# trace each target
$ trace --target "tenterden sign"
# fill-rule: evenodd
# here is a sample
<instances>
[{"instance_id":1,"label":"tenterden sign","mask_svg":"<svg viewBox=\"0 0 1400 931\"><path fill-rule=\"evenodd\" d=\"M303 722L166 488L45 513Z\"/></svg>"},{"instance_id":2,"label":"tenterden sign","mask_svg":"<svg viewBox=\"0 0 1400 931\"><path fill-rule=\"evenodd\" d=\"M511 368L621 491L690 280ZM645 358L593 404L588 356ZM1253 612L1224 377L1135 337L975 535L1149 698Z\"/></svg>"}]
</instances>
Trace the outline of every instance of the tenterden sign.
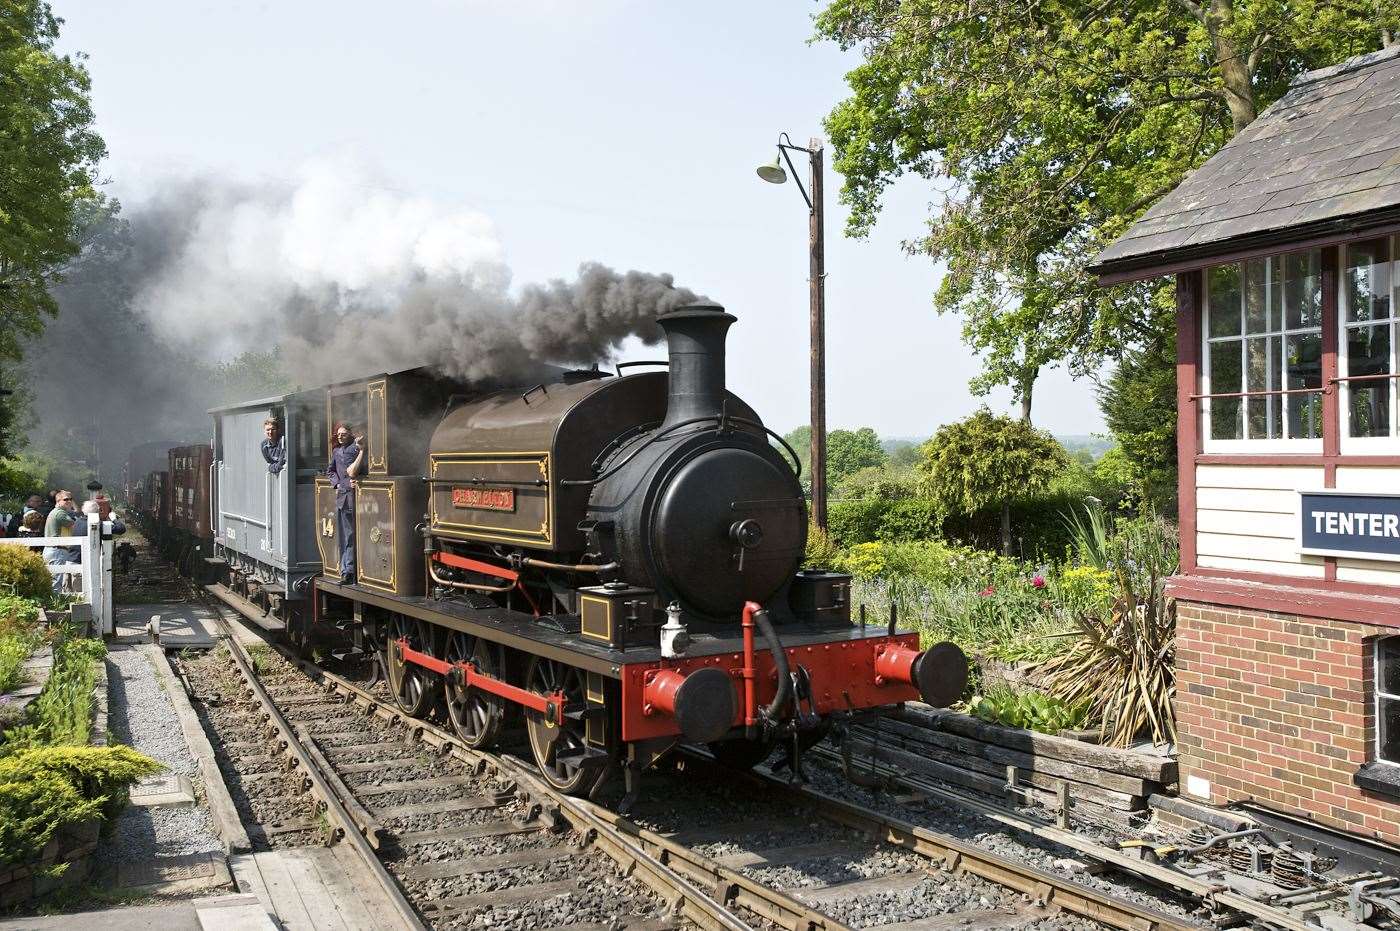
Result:
<instances>
[{"instance_id":1,"label":"tenterden sign","mask_svg":"<svg viewBox=\"0 0 1400 931\"><path fill-rule=\"evenodd\" d=\"M1300 491L1298 522L1298 546L1300 554L1349 556L1371 559L1400 561L1400 495L1327 491Z\"/></svg>"}]
</instances>

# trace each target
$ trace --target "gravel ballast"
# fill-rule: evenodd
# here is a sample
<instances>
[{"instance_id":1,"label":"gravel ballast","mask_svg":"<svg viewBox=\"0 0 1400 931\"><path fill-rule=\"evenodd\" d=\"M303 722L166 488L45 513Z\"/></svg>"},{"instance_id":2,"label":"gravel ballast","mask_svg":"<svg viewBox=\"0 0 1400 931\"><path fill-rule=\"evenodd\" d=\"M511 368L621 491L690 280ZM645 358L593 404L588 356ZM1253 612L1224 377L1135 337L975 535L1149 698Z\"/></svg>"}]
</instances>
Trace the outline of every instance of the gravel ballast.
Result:
<instances>
[{"instance_id":1,"label":"gravel ballast","mask_svg":"<svg viewBox=\"0 0 1400 931\"><path fill-rule=\"evenodd\" d=\"M188 776L196 790L196 803L165 807L128 806L120 815L112 835L103 840L98 852L98 864L101 869L117 869L121 864L142 865L155 858L224 850L205 804L198 764L187 746L179 720L157 671L145 651L152 647L132 644L113 646L107 657L109 721L113 742L125 744L165 765L167 774Z\"/></svg>"}]
</instances>

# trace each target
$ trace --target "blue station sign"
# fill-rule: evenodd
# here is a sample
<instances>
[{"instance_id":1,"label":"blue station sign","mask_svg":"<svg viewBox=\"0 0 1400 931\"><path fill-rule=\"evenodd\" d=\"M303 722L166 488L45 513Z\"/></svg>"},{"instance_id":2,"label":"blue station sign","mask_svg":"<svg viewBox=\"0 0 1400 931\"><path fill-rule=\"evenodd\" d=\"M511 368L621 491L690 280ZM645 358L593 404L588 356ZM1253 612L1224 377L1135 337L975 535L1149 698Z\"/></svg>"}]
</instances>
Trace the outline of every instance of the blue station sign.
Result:
<instances>
[{"instance_id":1,"label":"blue station sign","mask_svg":"<svg viewBox=\"0 0 1400 931\"><path fill-rule=\"evenodd\" d=\"M1361 558L1400 561L1400 495L1328 491L1300 492L1298 547L1301 554L1351 556Z\"/></svg>"}]
</instances>

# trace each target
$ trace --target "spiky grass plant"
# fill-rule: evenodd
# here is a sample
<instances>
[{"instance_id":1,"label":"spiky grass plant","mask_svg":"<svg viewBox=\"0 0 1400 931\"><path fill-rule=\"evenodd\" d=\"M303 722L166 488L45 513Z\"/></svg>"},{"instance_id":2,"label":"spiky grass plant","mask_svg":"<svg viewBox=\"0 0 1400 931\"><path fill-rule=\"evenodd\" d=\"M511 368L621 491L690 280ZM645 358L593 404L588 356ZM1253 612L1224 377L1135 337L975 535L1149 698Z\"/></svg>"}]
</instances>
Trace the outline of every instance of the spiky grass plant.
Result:
<instances>
[{"instance_id":1,"label":"spiky grass plant","mask_svg":"<svg viewBox=\"0 0 1400 931\"><path fill-rule=\"evenodd\" d=\"M1090 720L1098 720L1105 743L1125 747L1144 734L1157 743L1176 741L1176 732L1172 709L1174 695L1173 652L1175 629L1175 605L1165 596L1165 580L1176 570L1178 553L1174 528L1156 516L1119 523L1105 544L1106 563L1115 580L1115 593L1107 613L1085 611L1075 617L1075 629L1067 649L1041 665L1038 671L1046 691L1068 704L1086 703Z\"/></svg>"}]
</instances>

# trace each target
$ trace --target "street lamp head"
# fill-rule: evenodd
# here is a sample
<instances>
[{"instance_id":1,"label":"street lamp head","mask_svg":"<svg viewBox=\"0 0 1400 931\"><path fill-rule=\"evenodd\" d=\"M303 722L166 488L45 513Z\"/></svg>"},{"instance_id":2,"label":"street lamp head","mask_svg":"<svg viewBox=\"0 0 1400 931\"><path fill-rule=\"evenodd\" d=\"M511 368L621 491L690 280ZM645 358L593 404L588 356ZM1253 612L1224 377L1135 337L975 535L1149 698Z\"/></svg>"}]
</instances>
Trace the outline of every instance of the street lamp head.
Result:
<instances>
[{"instance_id":1,"label":"street lamp head","mask_svg":"<svg viewBox=\"0 0 1400 931\"><path fill-rule=\"evenodd\" d=\"M760 178L770 183L779 184L785 183L787 179L787 174L781 165L779 157L775 156L772 162L767 164L762 165L757 168L757 173Z\"/></svg>"}]
</instances>

